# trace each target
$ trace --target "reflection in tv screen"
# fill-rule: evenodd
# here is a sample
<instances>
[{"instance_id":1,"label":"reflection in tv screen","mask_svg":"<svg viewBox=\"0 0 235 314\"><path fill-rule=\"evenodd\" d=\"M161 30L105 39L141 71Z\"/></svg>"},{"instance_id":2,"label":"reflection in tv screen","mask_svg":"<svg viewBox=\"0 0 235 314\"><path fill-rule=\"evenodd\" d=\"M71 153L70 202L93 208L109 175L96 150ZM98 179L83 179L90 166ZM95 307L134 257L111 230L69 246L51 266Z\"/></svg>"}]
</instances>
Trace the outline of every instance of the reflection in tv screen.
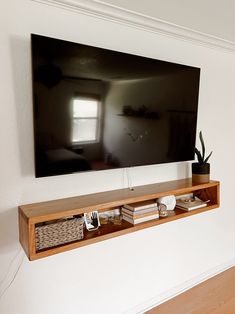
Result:
<instances>
[{"instance_id":1,"label":"reflection in tv screen","mask_svg":"<svg viewBox=\"0 0 235 314\"><path fill-rule=\"evenodd\" d=\"M194 159L194 151L196 130L200 69L193 67L158 60L65 41L32 34L32 56L34 112L35 154L36 177L48 176L95 170L101 170L190 160Z\"/></svg>"}]
</instances>

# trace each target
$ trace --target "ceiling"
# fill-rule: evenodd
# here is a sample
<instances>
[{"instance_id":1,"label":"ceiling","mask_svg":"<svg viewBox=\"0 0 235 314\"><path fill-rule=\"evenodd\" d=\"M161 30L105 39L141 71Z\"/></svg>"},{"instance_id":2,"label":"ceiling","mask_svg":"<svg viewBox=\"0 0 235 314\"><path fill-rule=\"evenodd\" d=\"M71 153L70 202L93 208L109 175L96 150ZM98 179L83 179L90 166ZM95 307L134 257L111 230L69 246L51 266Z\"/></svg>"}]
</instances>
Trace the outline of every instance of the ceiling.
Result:
<instances>
[{"instance_id":1,"label":"ceiling","mask_svg":"<svg viewBox=\"0 0 235 314\"><path fill-rule=\"evenodd\" d=\"M146 15L185 27L197 31L230 41L235 43L235 0L191 0L147 0L143 1L137 0L107 0L102 2L140 13Z\"/></svg>"},{"instance_id":2,"label":"ceiling","mask_svg":"<svg viewBox=\"0 0 235 314\"><path fill-rule=\"evenodd\" d=\"M113 81L141 79L156 77L160 77L180 71L187 71L194 69L182 65L128 54L70 42L51 38L43 36L32 34L33 69L34 67L35 80L43 82L48 86L56 84L63 78L68 78L88 80Z\"/></svg>"}]
</instances>

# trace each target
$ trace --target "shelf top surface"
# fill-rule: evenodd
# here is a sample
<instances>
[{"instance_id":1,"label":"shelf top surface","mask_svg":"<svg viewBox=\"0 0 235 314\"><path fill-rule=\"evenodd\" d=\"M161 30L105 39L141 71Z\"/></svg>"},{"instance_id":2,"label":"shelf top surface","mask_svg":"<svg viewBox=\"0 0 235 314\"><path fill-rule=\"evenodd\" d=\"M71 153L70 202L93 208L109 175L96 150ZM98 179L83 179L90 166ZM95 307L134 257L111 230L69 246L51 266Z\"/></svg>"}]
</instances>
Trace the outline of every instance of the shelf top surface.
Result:
<instances>
[{"instance_id":1,"label":"shelf top surface","mask_svg":"<svg viewBox=\"0 0 235 314\"><path fill-rule=\"evenodd\" d=\"M192 183L191 178L171 181L146 185L141 186L137 186L132 189L127 188L109 191L91 194L72 197L25 205L19 206L19 209L27 219L31 219L34 223L44 221L86 212L87 211L106 209L117 207L125 204L152 199L168 195L177 195L189 193L197 190L211 187L219 185L219 181L210 181L209 183L197 184Z\"/></svg>"}]
</instances>

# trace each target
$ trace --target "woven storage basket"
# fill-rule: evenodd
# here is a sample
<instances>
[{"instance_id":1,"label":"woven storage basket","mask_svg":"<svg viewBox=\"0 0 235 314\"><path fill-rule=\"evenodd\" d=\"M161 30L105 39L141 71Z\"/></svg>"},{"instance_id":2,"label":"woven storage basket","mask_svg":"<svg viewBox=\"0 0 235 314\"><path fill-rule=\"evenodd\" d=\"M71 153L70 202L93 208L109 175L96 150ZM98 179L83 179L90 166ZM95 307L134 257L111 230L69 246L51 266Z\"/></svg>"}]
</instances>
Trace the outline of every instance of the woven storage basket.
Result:
<instances>
[{"instance_id":1,"label":"woven storage basket","mask_svg":"<svg viewBox=\"0 0 235 314\"><path fill-rule=\"evenodd\" d=\"M83 228L84 222L83 218L75 218L71 219L60 221L46 225L41 226L37 226L35 231L36 235L36 251L48 248L79 240L83 239L84 235L83 234Z\"/></svg>"}]
</instances>

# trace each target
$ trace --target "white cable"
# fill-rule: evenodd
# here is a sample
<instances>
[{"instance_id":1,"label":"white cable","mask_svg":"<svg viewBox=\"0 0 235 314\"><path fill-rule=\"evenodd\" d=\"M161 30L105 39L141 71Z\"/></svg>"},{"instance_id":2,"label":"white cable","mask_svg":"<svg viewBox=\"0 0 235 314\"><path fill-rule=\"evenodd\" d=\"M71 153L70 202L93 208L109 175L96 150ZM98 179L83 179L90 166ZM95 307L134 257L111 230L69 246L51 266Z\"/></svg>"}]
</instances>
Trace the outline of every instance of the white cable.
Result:
<instances>
[{"instance_id":1,"label":"white cable","mask_svg":"<svg viewBox=\"0 0 235 314\"><path fill-rule=\"evenodd\" d=\"M13 276L8 285L5 287L0 295L0 300L7 291L11 286L15 279L23 263L24 258L24 254L22 254L22 257L18 266L17 267L16 271L15 271ZM7 277L8 273L9 275L10 268L13 263L13 262L18 256L21 251L23 252L23 251L21 248L20 250L17 254L12 260L9 267L7 274L4 276L4 280L2 282L2 287L4 282L4 281Z\"/></svg>"},{"instance_id":2,"label":"white cable","mask_svg":"<svg viewBox=\"0 0 235 314\"><path fill-rule=\"evenodd\" d=\"M133 191L134 189L132 184L132 180L131 175L130 168L126 168L126 172L128 184L128 188Z\"/></svg>"},{"instance_id":3,"label":"white cable","mask_svg":"<svg viewBox=\"0 0 235 314\"><path fill-rule=\"evenodd\" d=\"M1 291L1 287L4 282L6 279L10 271L12 265L15 260L21 251L21 249L22 251L21 246L15 255L10 262L7 270L5 274L1 280L0 283L0 289Z\"/></svg>"},{"instance_id":4,"label":"white cable","mask_svg":"<svg viewBox=\"0 0 235 314\"><path fill-rule=\"evenodd\" d=\"M123 168L122 175L122 187L124 190L125 186L125 174L126 168Z\"/></svg>"},{"instance_id":5,"label":"white cable","mask_svg":"<svg viewBox=\"0 0 235 314\"><path fill-rule=\"evenodd\" d=\"M127 184L127 185L130 190L130 186L129 175L128 168L126 168L126 172Z\"/></svg>"}]
</instances>

